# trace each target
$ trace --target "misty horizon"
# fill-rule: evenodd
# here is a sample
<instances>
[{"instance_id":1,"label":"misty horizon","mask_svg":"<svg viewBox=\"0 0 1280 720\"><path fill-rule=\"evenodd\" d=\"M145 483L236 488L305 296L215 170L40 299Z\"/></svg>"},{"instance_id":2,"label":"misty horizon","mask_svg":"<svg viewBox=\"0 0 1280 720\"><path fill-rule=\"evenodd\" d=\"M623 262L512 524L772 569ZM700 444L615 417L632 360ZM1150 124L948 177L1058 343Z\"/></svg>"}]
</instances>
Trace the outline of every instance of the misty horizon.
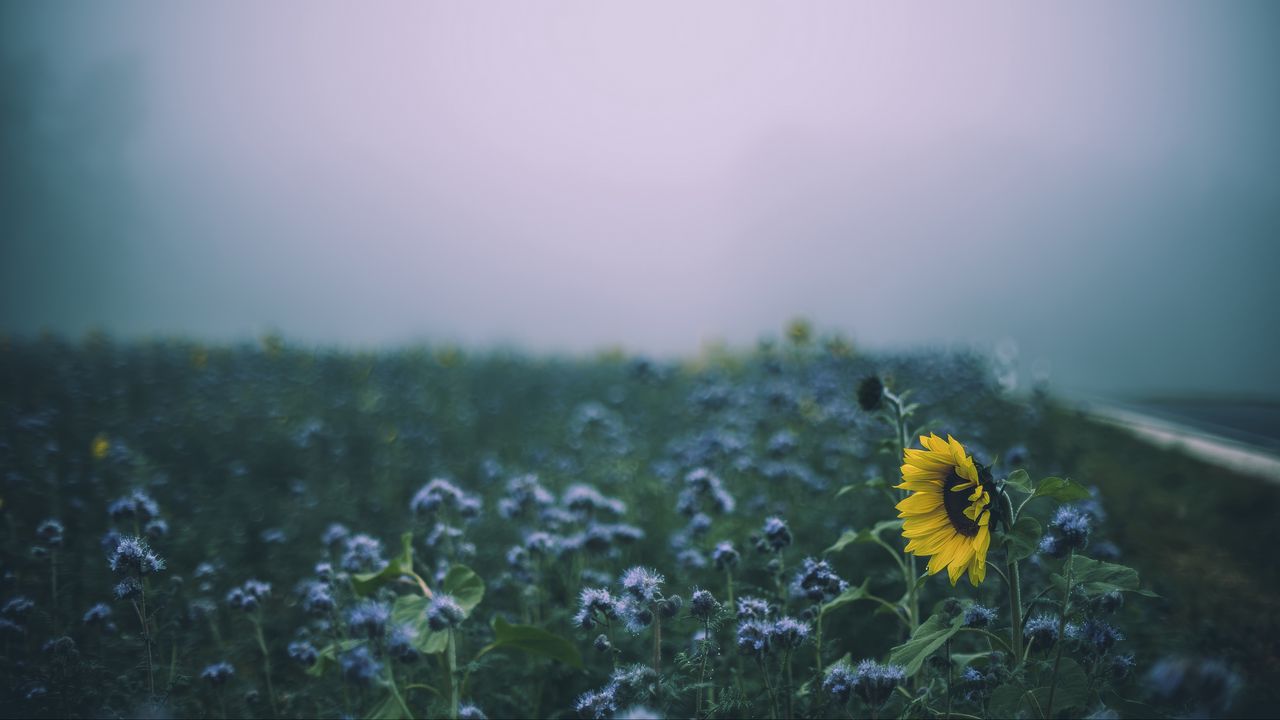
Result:
<instances>
[{"instance_id":1,"label":"misty horizon","mask_svg":"<svg viewBox=\"0 0 1280 720\"><path fill-rule=\"evenodd\" d=\"M6 3L0 10L0 229L0 331L21 336L48 330L74 338L94 328L122 338L177 336L215 342L248 339L273 330L298 343L368 348L431 342L573 354L611 347L662 357L694 355L709 340L747 347L799 315L868 349L1017 347L1017 364L1048 373L1050 387L1118 395L1169 393L1275 397L1280 391L1280 334L1273 330L1280 262L1280 87L1275 82L1280 12L1271 4L982 5L979 9L816 5L794 8L738 3L664 7L551 3L532 6L289 6Z\"/></svg>"}]
</instances>

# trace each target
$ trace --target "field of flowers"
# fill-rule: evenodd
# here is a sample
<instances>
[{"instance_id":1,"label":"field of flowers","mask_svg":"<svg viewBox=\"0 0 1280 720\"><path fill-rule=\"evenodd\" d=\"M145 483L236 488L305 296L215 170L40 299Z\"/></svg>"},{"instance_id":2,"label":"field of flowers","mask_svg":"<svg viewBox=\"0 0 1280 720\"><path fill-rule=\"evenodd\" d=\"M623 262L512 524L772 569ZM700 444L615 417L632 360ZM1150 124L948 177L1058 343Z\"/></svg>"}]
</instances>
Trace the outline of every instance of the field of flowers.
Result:
<instances>
[{"instance_id":1,"label":"field of flowers","mask_svg":"<svg viewBox=\"0 0 1280 720\"><path fill-rule=\"evenodd\" d=\"M868 355L797 332L786 342L675 365L610 354L586 360L422 348L373 354L299 349L270 336L259 345L115 344L110 339L6 341L0 351L0 643L0 715L7 717L555 717L559 718L1134 717L1264 713L1276 698L1277 576L1263 549L1277 542L1275 492L1087 424L1040 392L1024 399L1003 394L982 358L963 354Z\"/></svg>"}]
</instances>

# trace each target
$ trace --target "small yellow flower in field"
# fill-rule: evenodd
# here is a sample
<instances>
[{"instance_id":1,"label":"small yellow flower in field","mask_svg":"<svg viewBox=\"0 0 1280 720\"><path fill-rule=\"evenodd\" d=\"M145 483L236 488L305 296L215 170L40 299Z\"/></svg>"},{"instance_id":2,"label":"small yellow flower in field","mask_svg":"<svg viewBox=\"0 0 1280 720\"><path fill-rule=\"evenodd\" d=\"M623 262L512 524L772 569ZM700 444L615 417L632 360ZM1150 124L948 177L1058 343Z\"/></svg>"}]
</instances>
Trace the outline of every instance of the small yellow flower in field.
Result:
<instances>
[{"instance_id":1,"label":"small yellow flower in field","mask_svg":"<svg viewBox=\"0 0 1280 720\"><path fill-rule=\"evenodd\" d=\"M106 457L110 450L110 442L105 434L100 433L92 439L91 448L92 456L97 460L101 460Z\"/></svg>"},{"instance_id":2,"label":"small yellow flower in field","mask_svg":"<svg viewBox=\"0 0 1280 720\"><path fill-rule=\"evenodd\" d=\"M190 361L193 368L200 371L206 367L208 360L208 353L204 348L198 347L193 349L190 356Z\"/></svg>"},{"instance_id":3,"label":"small yellow flower in field","mask_svg":"<svg viewBox=\"0 0 1280 720\"><path fill-rule=\"evenodd\" d=\"M909 540L906 551L919 556L930 556L928 572L933 575L946 567L952 586L967 569L970 582L976 587L985 579L986 557L990 543L990 495L972 458L960 443L950 436L945 440L932 434L919 438L924 449L906 449L901 470L903 482L896 488L911 491L911 495L896 505L900 517L904 519L903 536Z\"/></svg>"}]
</instances>

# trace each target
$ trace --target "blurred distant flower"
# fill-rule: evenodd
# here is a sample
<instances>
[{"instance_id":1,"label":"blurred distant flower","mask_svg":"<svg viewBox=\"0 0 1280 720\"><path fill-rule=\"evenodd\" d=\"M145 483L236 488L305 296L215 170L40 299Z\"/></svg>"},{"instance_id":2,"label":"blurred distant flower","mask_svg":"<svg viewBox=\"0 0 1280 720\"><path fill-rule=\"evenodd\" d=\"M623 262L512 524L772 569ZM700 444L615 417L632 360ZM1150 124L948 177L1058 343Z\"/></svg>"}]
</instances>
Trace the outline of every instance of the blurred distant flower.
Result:
<instances>
[{"instance_id":1,"label":"blurred distant flower","mask_svg":"<svg viewBox=\"0 0 1280 720\"><path fill-rule=\"evenodd\" d=\"M906 681L906 673L903 667L890 664L881 664L871 660L863 660L858 664L854 679L854 691L870 708L878 708L883 706L897 687Z\"/></svg>"},{"instance_id":2,"label":"blurred distant flower","mask_svg":"<svg viewBox=\"0 0 1280 720\"><path fill-rule=\"evenodd\" d=\"M242 586L235 588L228 592L226 599L227 605L233 609L249 612L257 609L271 594L271 584L252 579L245 582Z\"/></svg>"},{"instance_id":3,"label":"blurred distant flower","mask_svg":"<svg viewBox=\"0 0 1280 720\"><path fill-rule=\"evenodd\" d=\"M216 686L224 685L235 673L234 667L230 663L223 661L206 666L201 673L201 678Z\"/></svg>"},{"instance_id":4,"label":"blurred distant flower","mask_svg":"<svg viewBox=\"0 0 1280 720\"><path fill-rule=\"evenodd\" d=\"M343 676L349 681L357 684L366 685L370 684L381 674L382 666L374 657L367 645L360 645L340 655L339 660Z\"/></svg>"},{"instance_id":5,"label":"blurred distant flower","mask_svg":"<svg viewBox=\"0 0 1280 720\"><path fill-rule=\"evenodd\" d=\"M105 434L100 433L94 437L91 443L91 451L92 455L95 460L102 460L106 458L110 451L111 447L110 441Z\"/></svg>"},{"instance_id":6,"label":"blurred distant flower","mask_svg":"<svg viewBox=\"0 0 1280 720\"><path fill-rule=\"evenodd\" d=\"M876 375L871 375L861 381L857 389L857 398L859 406L866 412L873 412L880 409L883 403L884 385L881 379Z\"/></svg>"},{"instance_id":7,"label":"blurred distant flower","mask_svg":"<svg viewBox=\"0 0 1280 720\"><path fill-rule=\"evenodd\" d=\"M985 579L987 554L990 543L990 513L989 472L977 465L961 444L949 435L946 441L933 434L919 438L926 450L906 448L901 468L903 482L895 487L913 493L897 504L899 516L904 518L903 536L909 540L905 551L921 556L931 556L927 569L930 575L946 569L952 586L967 569L970 583L976 586Z\"/></svg>"},{"instance_id":8,"label":"blurred distant flower","mask_svg":"<svg viewBox=\"0 0 1280 720\"><path fill-rule=\"evenodd\" d=\"M59 546L63 543L64 535L64 527L62 523L56 519L49 518L41 522L37 528L36 533L37 537L41 543L49 547L54 547Z\"/></svg>"},{"instance_id":9,"label":"blurred distant flower","mask_svg":"<svg viewBox=\"0 0 1280 720\"><path fill-rule=\"evenodd\" d=\"M150 495L141 490L134 490L127 495L117 499L108 506L108 513L113 520L120 520L130 518L136 518L143 521L151 520L159 515L159 506Z\"/></svg>"},{"instance_id":10,"label":"blurred distant flower","mask_svg":"<svg viewBox=\"0 0 1280 720\"><path fill-rule=\"evenodd\" d=\"M387 561L383 558L383 547L381 541L366 534L358 534L347 539L344 553L341 560L342 567L349 572L379 572L387 565Z\"/></svg>"},{"instance_id":11,"label":"blurred distant flower","mask_svg":"<svg viewBox=\"0 0 1280 720\"><path fill-rule=\"evenodd\" d=\"M318 650L309 642L300 641L290 643L287 648L288 654L292 659L305 667L313 666L318 660L319 656Z\"/></svg>"},{"instance_id":12,"label":"blurred distant flower","mask_svg":"<svg viewBox=\"0 0 1280 720\"><path fill-rule=\"evenodd\" d=\"M390 607L384 603L373 600L364 600L351 609L347 616L347 622L350 629L353 633L373 639L380 638L384 633L391 616Z\"/></svg>"}]
</instances>

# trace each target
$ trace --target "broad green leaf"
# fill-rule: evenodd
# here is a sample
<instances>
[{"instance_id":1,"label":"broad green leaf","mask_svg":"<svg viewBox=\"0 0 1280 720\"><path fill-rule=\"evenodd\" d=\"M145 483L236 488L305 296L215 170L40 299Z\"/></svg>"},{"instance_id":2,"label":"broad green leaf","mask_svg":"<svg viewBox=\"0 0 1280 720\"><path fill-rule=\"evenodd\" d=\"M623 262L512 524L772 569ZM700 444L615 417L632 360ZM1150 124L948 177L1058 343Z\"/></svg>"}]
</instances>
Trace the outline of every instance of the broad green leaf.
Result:
<instances>
[{"instance_id":1,"label":"broad green leaf","mask_svg":"<svg viewBox=\"0 0 1280 720\"><path fill-rule=\"evenodd\" d=\"M900 529L903 522L900 518L879 522L871 528L858 531L852 530L846 530L834 544L826 549L824 553L840 552L850 544L857 543L873 542L880 533L888 529Z\"/></svg>"},{"instance_id":2,"label":"broad green leaf","mask_svg":"<svg viewBox=\"0 0 1280 720\"><path fill-rule=\"evenodd\" d=\"M826 603L821 607L820 612L824 614L859 600L867 599L869 595L867 588L869 583L869 579L863 582L861 586L848 588L839 596Z\"/></svg>"},{"instance_id":3,"label":"broad green leaf","mask_svg":"<svg viewBox=\"0 0 1280 720\"><path fill-rule=\"evenodd\" d=\"M1027 472L1022 469L1017 469L1005 479L1005 484L1014 488L1024 493L1030 494L1034 492L1032 487L1030 478Z\"/></svg>"},{"instance_id":4,"label":"broad green leaf","mask_svg":"<svg viewBox=\"0 0 1280 720\"><path fill-rule=\"evenodd\" d=\"M1036 488L1032 498L1045 497L1053 498L1061 502L1070 502L1089 499L1093 496L1086 488L1065 478L1049 477L1042 479Z\"/></svg>"},{"instance_id":5,"label":"broad green leaf","mask_svg":"<svg viewBox=\"0 0 1280 720\"><path fill-rule=\"evenodd\" d=\"M909 676L914 675L930 655L937 651L944 643L961 629L963 622L963 613L949 620L940 614L935 614L918 627L910 639L901 645L892 648L889 662L904 667Z\"/></svg>"},{"instance_id":6,"label":"broad green leaf","mask_svg":"<svg viewBox=\"0 0 1280 720\"><path fill-rule=\"evenodd\" d=\"M1083 669L1072 659L1063 657L1058 670L1056 689L1054 689L1052 715L1057 716L1063 715L1066 710L1072 709L1083 710L1089 705L1089 681ZM1024 708L1032 713L1048 711L1049 686L1035 688L1032 694L1036 702L1032 703L1030 697L1023 697Z\"/></svg>"},{"instance_id":7,"label":"broad green leaf","mask_svg":"<svg viewBox=\"0 0 1280 720\"><path fill-rule=\"evenodd\" d=\"M393 605L391 615L393 623L397 625L409 625L417 632L412 644L421 652L429 655L444 652L447 647L448 633L431 630L427 621L426 613L430 603L429 599L416 595L404 595L397 598Z\"/></svg>"},{"instance_id":8,"label":"broad green leaf","mask_svg":"<svg viewBox=\"0 0 1280 720\"><path fill-rule=\"evenodd\" d=\"M1138 572L1132 568L1122 565L1095 560L1081 555L1077 555L1072 558L1071 571L1075 585L1082 588L1089 597L1101 595L1116 590L1154 596L1150 591L1141 590ZM1052 579L1060 594L1065 592L1066 580L1062 575L1054 575Z\"/></svg>"},{"instance_id":9,"label":"broad green leaf","mask_svg":"<svg viewBox=\"0 0 1280 720\"><path fill-rule=\"evenodd\" d=\"M492 626L496 639L477 654L482 655L493 650L508 648L521 650L525 652L550 658L579 669L583 668L582 660L579 652L571 642L564 638L534 626L509 624L501 617L495 617Z\"/></svg>"},{"instance_id":10,"label":"broad green leaf","mask_svg":"<svg viewBox=\"0 0 1280 720\"><path fill-rule=\"evenodd\" d=\"M410 720L412 716L406 713L400 701L397 700L394 695L388 692L386 696L368 713L367 718L370 720Z\"/></svg>"},{"instance_id":11,"label":"broad green leaf","mask_svg":"<svg viewBox=\"0 0 1280 720\"><path fill-rule=\"evenodd\" d=\"M474 571L463 565L452 565L446 575L442 584L443 592L453 597L469 617L471 612L482 600L485 590L485 585L483 581Z\"/></svg>"},{"instance_id":12,"label":"broad green leaf","mask_svg":"<svg viewBox=\"0 0 1280 720\"><path fill-rule=\"evenodd\" d=\"M1036 552L1043 533L1041 525L1035 518L1025 515L1017 520L1013 527L1005 536L1008 552L1012 560L1018 560L1028 557Z\"/></svg>"},{"instance_id":13,"label":"broad green leaf","mask_svg":"<svg viewBox=\"0 0 1280 720\"><path fill-rule=\"evenodd\" d=\"M352 575L352 584L356 593L363 596L370 595L383 585L396 580L402 575L412 573L413 567L412 533L403 533L401 537L402 548L400 554L393 558L383 570L373 573L356 574Z\"/></svg>"},{"instance_id":14,"label":"broad green leaf","mask_svg":"<svg viewBox=\"0 0 1280 720\"><path fill-rule=\"evenodd\" d=\"M987 704L987 717L996 718L1014 718L1019 717L1019 707L1026 692L1022 687L1016 684L1011 683L997 687L992 693Z\"/></svg>"}]
</instances>

